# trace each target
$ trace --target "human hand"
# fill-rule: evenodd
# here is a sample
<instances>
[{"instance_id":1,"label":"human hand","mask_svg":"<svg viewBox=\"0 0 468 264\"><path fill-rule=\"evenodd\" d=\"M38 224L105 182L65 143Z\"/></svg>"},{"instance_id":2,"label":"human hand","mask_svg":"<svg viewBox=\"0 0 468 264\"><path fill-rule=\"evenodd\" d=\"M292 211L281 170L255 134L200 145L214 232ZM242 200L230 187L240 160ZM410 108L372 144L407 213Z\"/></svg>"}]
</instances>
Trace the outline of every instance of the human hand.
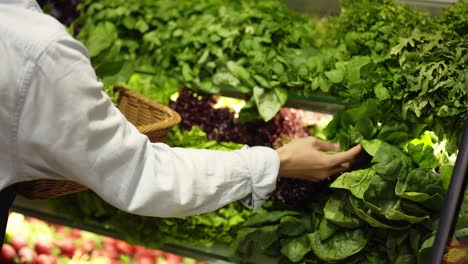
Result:
<instances>
[{"instance_id":1,"label":"human hand","mask_svg":"<svg viewBox=\"0 0 468 264\"><path fill-rule=\"evenodd\" d=\"M280 162L279 177L293 178L307 180L316 182L328 179L341 173L346 171L351 167L351 163L361 151L361 146L357 145L345 152L340 152L339 146L335 144L317 139L313 137L307 137L294 140L276 150L280 158ZM325 152L338 152L331 154Z\"/></svg>"}]
</instances>

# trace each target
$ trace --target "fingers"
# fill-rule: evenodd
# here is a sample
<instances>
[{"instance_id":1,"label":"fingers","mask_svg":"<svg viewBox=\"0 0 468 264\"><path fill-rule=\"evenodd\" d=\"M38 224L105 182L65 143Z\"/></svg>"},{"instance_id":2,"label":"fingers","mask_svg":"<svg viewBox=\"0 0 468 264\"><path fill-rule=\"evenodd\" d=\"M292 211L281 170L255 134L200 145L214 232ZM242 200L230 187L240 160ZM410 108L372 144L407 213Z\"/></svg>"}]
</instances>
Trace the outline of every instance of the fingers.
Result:
<instances>
[{"instance_id":1,"label":"fingers","mask_svg":"<svg viewBox=\"0 0 468 264\"><path fill-rule=\"evenodd\" d=\"M351 168L351 163L343 163L328 170L326 174L327 177L325 178L330 180L333 177L338 176L343 173L349 170L350 166Z\"/></svg>"},{"instance_id":2,"label":"fingers","mask_svg":"<svg viewBox=\"0 0 468 264\"><path fill-rule=\"evenodd\" d=\"M362 149L361 145L357 145L352 148L344 152L337 153L332 155L330 155L331 166L329 167L334 167L341 164L345 163L349 163L352 162L361 151Z\"/></svg>"},{"instance_id":3,"label":"fingers","mask_svg":"<svg viewBox=\"0 0 468 264\"><path fill-rule=\"evenodd\" d=\"M318 150L323 151L340 151L340 148L338 144L336 144L318 139L316 138L311 138L311 142L314 147Z\"/></svg>"}]
</instances>

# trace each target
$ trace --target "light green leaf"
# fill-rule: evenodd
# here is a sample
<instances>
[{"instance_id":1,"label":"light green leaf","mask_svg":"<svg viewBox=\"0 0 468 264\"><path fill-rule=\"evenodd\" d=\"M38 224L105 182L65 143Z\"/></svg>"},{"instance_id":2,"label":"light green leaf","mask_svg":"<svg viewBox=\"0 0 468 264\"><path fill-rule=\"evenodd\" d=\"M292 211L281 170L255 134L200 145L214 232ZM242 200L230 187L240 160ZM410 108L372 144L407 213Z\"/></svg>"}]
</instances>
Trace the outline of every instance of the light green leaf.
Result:
<instances>
[{"instance_id":1,"label":"light green leaf","mask_svg":"<svg viewBox=\"0 0 468 264\"><path fill-rule=\"evenodd\" d=\"M282 105L280 99L277 95L275 91L271 91L267 92L261 87L255 86L253 90L253 94L259 112L264 121L268 121L272 119L277 113L280 109Z\"/></svg>"},{"instance_id":2,"label":"light green leaf","mask_svg":"<svg viewBox=\"0 0 468 264\"><path fill-rule=\"evenodd\" d=\"M337 178L335 180L330 186L330 188L342 189L346 189L350 191L356 198L362 199L365 192L369 186L371 181L375 174L375 171L371 169L367 169L363 170L358 170L344 173Z\"/></svg>"},{"instance_id":3,"label":"light green leaf","mask_svg":"<svg viewBox=\"0 0 468 264\"><path fill-rule=\"evenodd\" d=\"M98 24L90 31L89 36L85 44L87 47L90 57L94 57L98 55L105 50L110 47L114 44L117 38L117 30L113 23L107 22L102 23Z\"/></svg>"},{"instance_id":4,"label":"light green leaf","mask_svg":"<svg viewBox=\"0 0 468 264\"><path fill-rule=\"evenodd\" d=\"M288 91L286 89L279 87L278 87L274 89L274 91L278 98L282 106L283 105L286 103L286 102L288 98Z\"/></svg>"},{"instance_id":5,"label":"light green leaf","mask_svg":"<svg viewBox=\"0 0 468 264\"><path fill-rule=\"evenodd\" d=\"M390 98L390 95L388 91L383 85L382 83L378 83L374 88L374 92L376 95L377 99L382 100L380 101L386 100Z\"/></svg>"},{"instance_id":6,"label":"light green leaf","mask_svg":"<svg viewBox=\"0 0 468 264\"><path fill-rule=\"evenodd\" d=\"M339 69L335 69L330 71L325 72L325 74L330 81L334 83L340 83L342 82L344 78L344 74L343 70Z\"/></svg>"}]
</instances>

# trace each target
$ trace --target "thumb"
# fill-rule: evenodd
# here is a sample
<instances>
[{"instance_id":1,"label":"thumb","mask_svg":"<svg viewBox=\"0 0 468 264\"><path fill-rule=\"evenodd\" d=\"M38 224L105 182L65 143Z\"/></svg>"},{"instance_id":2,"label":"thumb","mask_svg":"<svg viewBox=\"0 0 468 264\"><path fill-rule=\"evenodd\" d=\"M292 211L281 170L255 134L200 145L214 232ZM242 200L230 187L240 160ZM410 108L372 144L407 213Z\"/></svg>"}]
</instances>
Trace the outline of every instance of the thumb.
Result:
<instances>
[{"instance_id":1,"label":"thumb","mask_svg":"<svg viewBox=\"0 0 468 264\"><path fill-rule=\"evenodd\" d=\"M353 161L356 157L361 151L362 149L361 145L357 145L352 148L346 151L330 155L330 158L332 166L335 166L340 164L349 162Z\"/></svg>"}]
</instances>

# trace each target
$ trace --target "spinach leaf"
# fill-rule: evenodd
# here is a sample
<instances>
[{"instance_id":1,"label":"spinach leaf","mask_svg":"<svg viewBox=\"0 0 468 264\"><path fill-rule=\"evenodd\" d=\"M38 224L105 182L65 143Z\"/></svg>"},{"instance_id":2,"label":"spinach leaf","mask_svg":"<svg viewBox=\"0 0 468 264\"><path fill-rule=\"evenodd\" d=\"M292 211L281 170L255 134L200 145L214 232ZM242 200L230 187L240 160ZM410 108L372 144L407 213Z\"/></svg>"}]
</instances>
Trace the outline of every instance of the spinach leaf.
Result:
<instances>
[{"instance_id":1,"label":"spinach leaf","mask_svg":"<svg viewBox=\"0 0 468 264\"><path fill-rule=\"evenodd\" d=\"M299 218L291 216L285 216L281 218L280 223L279 233L284 235L291 236L297 236L305 232L306 228L303 224L303 222Z\"/></svg>"},{"instance_id":2,"label":"spinach leaf","mask_svg":"<svg viewBox=\"0 0 468 264\"><path fill-rule=\"evenodd\" d=\"M435 238L435 236L432 236L424 241L421 246L418 252L418 263L427 263L429 258L430 254Z\"/></svg>"},{"instance_id":3,"label":"spinach leaf","mask_svg":"<svg viewBox=\"0 0 468 264\"><path fill-rule=\"evenodd\" d=\"M361 251L366 245L368 240L364 232L360 229L350 230L339 232L335 234L331 237L326 240L320 240L320 234L317 232L308 235L311 242L312 249L315 255L320 259L324 261L333 262L344 260L349 257Z\"/></svg>"},{"instance_id":4,"label":"spinach leaf","mask_svg":"<svg viewBox=\"0 0 468 264\"><path fill-rule=\"evenodd\" d=\"M402 180L398 180L395 190L396 194L401 197L415 202L423 202L428 200L432 198L431 202L435 203L437 198L442 198L434 205L439 205L434 208L440 208L445 193L441 176L431 169L425 168L417 168L409 173L406 178Z\"/></svg>"},{"instance_id":5,"label":"spinach leaf","mask_svg":"<svg viewBox=\"0 0 468 264\"><path fill-rule=\"evenodd\" d=\"M324 218L334 224L341 227L348 228L356 228L362 225L362 221L346 209L348 202L347 195L332 195L327 202L324 208Z\"/></svg>"},{"instance_id":6,"label":"spinach leaf","mask_svg":"<svg viewBox=\"0 0 468 264\"><path fill-rule=\"evenodd\" d=\"M424 144L420 144L416 145L409 143L407 149L408 147L408 153L414 163L418 164L420 168L430 168L434 169L438 166L438 162L436 157L435 157L433 148L430 146Z\"/></svg>"},{"instance_id":7,"label":"spinach leaf","mask_svg":"<svg viewBox=\"0 0 468 264\"><path fill-rule=\"evenodd\" d=\"M309 234L305 234L297 238L287 240L287 242L283 245L281 249L281 253L285 255L290 260L293 262L297 262L304 258L305 255L312 250L311 242L309 238Z\"/></svg>"},{"instance_id":8,"label":"spinach leaf","mask_svg":"<svg viewBox=\"0 0 468 264\"><path fill-rule=\"evenodd\" d=\"M317 230L320 236L321 241L322 240L325 240L332 236L334 234L339 230L339 227L328 221L326 220L328 219L324 218L320 221L320 224L318 230Z\"/></svg>"},{"instance_id":9,"label":"spinach leaf","mask_svg":"<svg viewBox=\"0 0 468 264\"><path fill-rule=\"evenodd\" d=\"M385 142L397 145L404 143L409 140L409 129L407 125L403 122L400 120L391 119L383 123L377 136L377 138Z\"/></svg>"},{"instance_id":10,"label":"spinach leaf","mask_svg":"<svg viewBox=\"0 0 468 264\"><path fill-rule=\"evenodd\" d=\"M268 224L272 224L279 223L282 218L288 216L299 216L300 214L299 212L293 211L275 211L266 213L261 211L258 211L251 216L245 224L246 227L253 227L260 226Z\"/></svg>"},{"instance_id":11,"label":"spinach leaf","mask_svg":"<svg viewBox=\"0 0 468 264\"><path fill-rule=\"evenodd\" d=\"M414 251L411 245L411 239L410 235L414 233L410 230L408 231L397 231L389 233L387 239L386 246L388 258L394 263L416 263L416 257L413 251Z\"/></svg>"},{"instance_id":12,"label":"spinach leaf","mask_svg":"<svg viewBox=\"0 0 468 264\"><path fill-rule=\"evenodd\" d=\"M367 169L363 170L358 170L344 173L334 180L334 181L330 186L330 188L341 189L346 189L350 191L354 196L358 198L363 199L364 192L366 191L369 186L371 181L375 174L375 171L372 169Z\"/></svg>"},{"instance_id":13,"label":"spinach leaf","mask_svg":"<svg viewBox=\"0 0 468 264\"><path fill-rule=\"evenodd\" d=\"M421 222L427 219L430 219L428 215L417 216L408 214L401 206L401 202L395 194L394 190L395 188L395 183L388 181L377 175L377 176L373 178L367 190L364 194L364 204L368 207L373 211L386 218L390 220L395 220L399 221L402 220L407 221L413 224Z\"/></svg>"},{"instance_id":14,"label":"spinach leaf","mask_svg":"<svg viewBox=\"0 0 468 264\"><path fill-rule=\"evenodd\" d=\"M443 184L444 189L447 190L450 184L451 179L454 167L453 165L445 164L439 168L439 173L440 173Z\"/></svg>"},{"instance_id":15,"label":"spinach leaf","mask_svg":"<svg viewBox=\"0 0 468 264\"><path fill-rule=\"evenodd\" d=\"M255 250L265 251L277 241L278 241L279 237L277 232L279 227L278 225L268 225L263 227L255 228L245 228L240 230L236 239L231 246L231 250L235 251L234 255L235 254L241 256L251 256Z\"/></svg>"},{"instance_id":16,"label":"spinach leaf","mask_svg":"<svg viewBox=\"0 0 468 264\"><path fill-rule=\"evenodd\" d=\"M260 114L265 121L272 119L280 109L285 100L282 93L279 96L276 90L270 91L265 91L265 89L257 86L253 87L253 95Z\"/></svg>"},{"instance_id":17,"label":"spinach leaf","mask_svg":"<svg viewBox=\"0 0 468 264\"><path fill-rule=\"evenodd\" d=\"M397 221L391 221L374 214L371 210L366 207L363 201L354 197L350 196L349 198L355 214L360 218L365 221L371 226L377 228L392 229L399 230L403 230L409 228L410 224L405 222Z\"/></svg>"},{"instance_id":18,"label":"spinach leaf","mask_svg":"<svg viewBox=\"0 0 468 264\"><path fill-rule=\"evenodd\" d=\"M372 163L374 163L373 168L376 172L378 174L385 179L390 181L394 181L398 179L406 177L406 176L412 167L412 163L411 159L406 156L398 147L391 145L385 142L381 142L378 148L373 156Z\"/></svg>"}]
</instances>

